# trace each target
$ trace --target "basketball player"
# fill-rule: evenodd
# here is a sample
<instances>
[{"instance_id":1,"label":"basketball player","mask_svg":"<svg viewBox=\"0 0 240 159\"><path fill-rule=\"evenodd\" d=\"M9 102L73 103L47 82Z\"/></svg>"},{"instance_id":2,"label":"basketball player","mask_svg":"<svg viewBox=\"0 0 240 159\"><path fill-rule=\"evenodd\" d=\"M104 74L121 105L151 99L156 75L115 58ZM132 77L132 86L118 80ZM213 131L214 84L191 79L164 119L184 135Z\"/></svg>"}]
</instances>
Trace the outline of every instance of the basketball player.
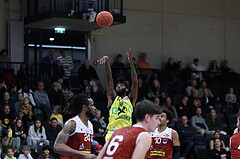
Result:
<instances>
[{"instance_id":1,"label":"basketball player","mask_svg":"<svg viewBox=\"0 0 240 159\"><path fill-rule=\"evenodd\" d=\"M125 81L120 81L118 82L116 88L116 92L114 89L114 84L112 76L112 74L109 62L107 56L103 56L98 62L101 64L105 64L105 69L107 80L107 96L108 100L109 116L109 123L107 127L108 132L105 138L107 142L115 130L117 130L123 127L131 126L132 124L132 118L133 106L134 106L137 99L138 89L138 81L136 72L132 59L132 53L131 48L127 53L131 69L131 76L132 82L131 91L128 95L127 93L129 90L129 86L127 82Z\"/></svg>"},{"instance_id":2,"label":"basketball player","mask_svg":"<svg viewBox=\"0 0 240 159\"><path fill-rule=\"evenodd\" d=\"M77 113L77 115L67 121L62 130L58 135L55 142L54 146L54 150L58 153L61 154L60 159L94 159L97 157L93 154L90 154L93 137L93 126L89 120L95 113L96 111L93 100L91 98L84 94L77 94L72 100L70 104L70 108L73 113Z\"/></svg>"},{"instance_id":3,"label":"basketball player","mask_svg":"<svg viewBox=\"0 0 240 159\"><path fill-rule=\"evenodd\" d=\"M234 135L230 138L230 145L231 155L232 159L240 159L240 115L238 115L237 120L237 127L234 132L236 134L232 134Z\"/></svg>"},{"instance_id":4,"label":"basketball player","mask_svg":"<svg viewBox=\"0 0 240 159\"><path fill-rule=\"evenodd\" d=\"M152 138L152 145L151 145L147 155L147 159L170 159L174 158L175 159L179 159L180 157L180 144L178 134L176 131L166 126L172 122L173 116L171 112L167 110L163 110L163 112L160 116L159 121L160 119L160 123L154 132L150 133L150 134Z\"/></svg>"},{"instance_id":5,"label":"basketball player","mask_svg":"<svg viewBox=\"0 0 240 159\"><path fill-rule=\"evenodd\" d=\"M161 110L159 106L148 100L144 100L136 104L135 110L135 114L137 122L134 126L125 127L115 131L113 135L112 135L110 139L104 146L98 157L98 159L144 159L146 155L147 150L148 151L152 141L151 142L151 137L149 133L148 132L154 131L160 122L159 118L161 113Z\"/></svg>"}]
</instances>

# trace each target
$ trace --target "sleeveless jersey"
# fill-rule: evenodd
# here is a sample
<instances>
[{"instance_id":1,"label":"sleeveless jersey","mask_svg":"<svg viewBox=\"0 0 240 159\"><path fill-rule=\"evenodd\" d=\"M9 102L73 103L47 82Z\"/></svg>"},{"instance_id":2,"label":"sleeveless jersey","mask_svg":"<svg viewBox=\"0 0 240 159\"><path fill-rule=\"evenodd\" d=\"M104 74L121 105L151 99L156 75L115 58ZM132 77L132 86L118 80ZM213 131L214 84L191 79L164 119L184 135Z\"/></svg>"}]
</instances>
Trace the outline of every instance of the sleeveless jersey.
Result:
<instances>
[{"instance_id":1,"label":"sleeveless jersey","mask_svg":"<svg viewBox=\"0 0 240 159\"><path fill-rule=\"evenodd\" d=\"M230 138L230 146L232 159L240 159L240 132L235 134Z\"/></svg>"},{"instance_id":2,"label":"sleeveless jersey","mask_svg":"<svg viewBox=\"0 0 240 159\"><path fill-rule=\"evenodd\" d=\"M91 148L93 139L93 126L91 122L89 120L88 123L88 127L85 126L79 117L80 116L76 116L71 119L69 119L66 123L66 125L69 121L74 120L76 123L76 127L75 131L71 134L70 135L66 144L67 145L73 149L81 151L86 153L90 153L91 152ZM61 159L84 159L80 157L70 156L61 155L60 158Z\"/></svg>"},{"instance_id":3,"label":"sleeveless jersey","mask_svg":"<svg viewBox=\"0 0 240 159\"><path fill-rule=\"evenodd\" d=\"M148 133L146 130L139 126L135 125L134 126L126 127L120 129L115 131L113 135L112 135L110 139L105 153L103 159L131 159L133 153L138 139L141 134Z\"/></svg>"},{"instance_id":4,"label":"sleeveless jersey","mask_svg":"<svg viewBox=\"0 0 240 159\"><path fill-rule=\"evenodd\" d=\"M172 139L172 129L167 127L163 132L159 132L158 129L158 127L154 132L150 133L150 134L152 138L152 145L151 145L149 150L147 154L147 159L172 159L173 148Z\"/></svg>"}]
</instances>

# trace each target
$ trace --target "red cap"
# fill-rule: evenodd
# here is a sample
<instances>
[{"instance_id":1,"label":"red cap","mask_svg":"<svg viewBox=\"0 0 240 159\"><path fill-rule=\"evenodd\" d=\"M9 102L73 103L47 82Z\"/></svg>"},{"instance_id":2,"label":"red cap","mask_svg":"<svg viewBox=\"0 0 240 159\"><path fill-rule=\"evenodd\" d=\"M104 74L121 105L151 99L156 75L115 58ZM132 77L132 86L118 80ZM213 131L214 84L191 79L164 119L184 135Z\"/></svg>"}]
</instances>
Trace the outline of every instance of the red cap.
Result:
<instances>
[{"instance_id":1,"label":"red cap","mask_svg":"<svg viewBox=\"0 0 240 159\"><path fill-rule=\"evenodd\" d=\"M98 144L100 145L96 145L95 148L97 150L102 149L102 145Z\"/></svg>"}]
</instances>

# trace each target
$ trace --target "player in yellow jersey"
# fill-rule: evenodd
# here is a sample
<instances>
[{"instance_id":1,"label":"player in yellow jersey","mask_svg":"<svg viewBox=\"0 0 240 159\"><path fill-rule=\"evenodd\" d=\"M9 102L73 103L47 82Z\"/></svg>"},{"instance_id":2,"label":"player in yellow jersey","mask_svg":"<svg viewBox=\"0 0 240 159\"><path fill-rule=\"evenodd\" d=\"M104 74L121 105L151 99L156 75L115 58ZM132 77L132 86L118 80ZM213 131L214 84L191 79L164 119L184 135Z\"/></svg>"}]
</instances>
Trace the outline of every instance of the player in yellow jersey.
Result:
<instances>
[{"instance_id":1,"label":"player in yellow jersey","mask_svg":"<svg viewBox=\"0 0 240 159\"><path fill-rule=\"evenodd\" d=\"M127 53L131 69L131 77L132 83L131 90L129 94L127 94L129 90L129 86L127 82L125 81L119 81L116 86L116 92L114 89L114 84L112 76L112 72L110 66L108 58L108 56L104 56L100 59L97 61L101 64L105 64L105 69L107 80L107 96L108 100L109 116L109 123L107 127L108 132L106 135L105 140L108 141L115 130L117 130L123 127L131 126L132 124L132 118L133 106L135 106L135 103L137 99L138 89L138 81L136 72L132 59L132 53L131 48Z\"/></svg>"}]
</instances>

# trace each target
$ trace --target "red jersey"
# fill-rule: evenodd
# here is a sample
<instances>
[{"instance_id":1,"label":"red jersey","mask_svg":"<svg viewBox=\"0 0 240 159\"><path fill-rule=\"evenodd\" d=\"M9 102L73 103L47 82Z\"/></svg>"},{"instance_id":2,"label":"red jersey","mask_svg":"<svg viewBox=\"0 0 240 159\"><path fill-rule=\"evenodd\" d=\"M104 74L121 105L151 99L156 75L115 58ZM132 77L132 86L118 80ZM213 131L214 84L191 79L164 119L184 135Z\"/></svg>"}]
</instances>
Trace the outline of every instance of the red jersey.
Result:
<instances>
[{"instance_id":1,"label":"red jersey","mask_svg":"<svg viewBox=\"0 0 240 159\"><path fill-rule=\"evenodd\" d=\"M230 146L232 159L240 159L240 132L235 134L230 138Z\"/></svg>"},{"instance_id":2,"label":"red jersey","mask_svg":"<svg viewBox=\"0 0 240 159\"><path fill-rule=\"evenodd\" d=\"M158 129L158 127L154 132L150 133L150 134L152 138L152 145L151 145L149 150L147 154L147 159L172 159L173 150L172 137L172 129L167 127L163 132L159 132Z\"/></svg>"},{"instance_id":3,"label":"red jersey","mask_svg":"<svg viewBox=\"0 0 240 159\"><path fill-rule=\"evenodd\" d=\"M146 130L139 126L135 125L134 126L126 127L120 129L115 131L113 135L111 137L108 143L106 151L104 155L103 159L131 159L135 148L136 144L138 141L139 136L145 133L148 133Z\"/></svg>"},{"instance_id":4,"label":"red jersey","mask_svg":"<svg viewBox=\"0 0 240 159\"><path fill-rule=\"evenodd\" d=\"M93 139L93 126L91 122L89 120L88 123L88 127L85 126L79 117L80 116L76 116L73 118L68 120L66 123L70 121L70 120L74 120L76 123L76 127L75 131L71 134L70 135L66 144L67 145L73 149L81 151L86 153L90 153L91 152L91 148ZM70 156L61 155L60 158L61 159L84 159L80 157Z\"/></svg>"}]
</instances>

